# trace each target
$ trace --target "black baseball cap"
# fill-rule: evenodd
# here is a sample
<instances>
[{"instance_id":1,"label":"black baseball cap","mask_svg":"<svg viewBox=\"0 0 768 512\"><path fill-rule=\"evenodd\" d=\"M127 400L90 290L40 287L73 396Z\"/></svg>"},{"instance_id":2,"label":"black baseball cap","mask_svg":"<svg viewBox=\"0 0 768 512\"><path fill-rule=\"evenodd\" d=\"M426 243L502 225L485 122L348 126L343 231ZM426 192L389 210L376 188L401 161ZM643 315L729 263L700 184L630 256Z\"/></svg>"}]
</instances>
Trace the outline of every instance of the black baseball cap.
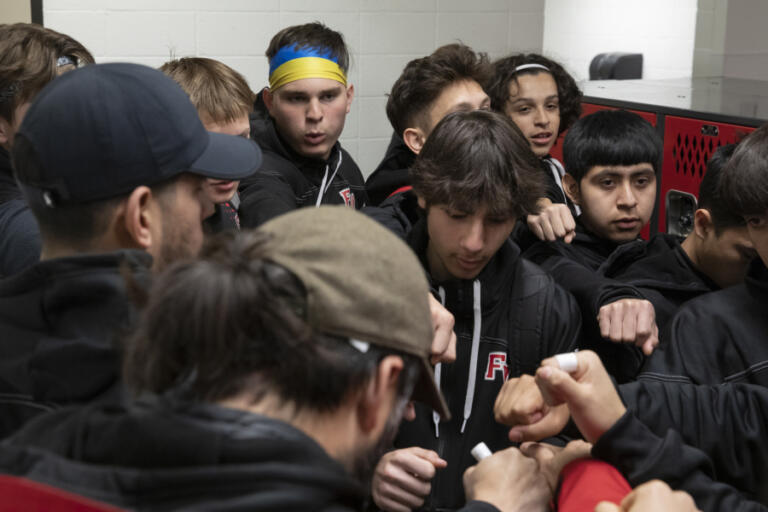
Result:
<instances>
[{"instance_id":1,"label":"black baseball cap","mask_svg":"<svg viewBox=\"0 0 768 512\"><path fill-rule=\"evenodd\" d=\"M110 63L89 66L66 73L46 86L36 98L26 114L17 135L30 141L39 161L38 171L17 172L17 178L30 200L40 199L48 206L89 202L127 194L140 185L154 185L186 172L217 179L240 180L254 173L261 165L261 152L256 142L240 137L208 132L199 119L197 111L178 84L161 72L143 65L124 63Z\"/></svg>"}]
</instances>

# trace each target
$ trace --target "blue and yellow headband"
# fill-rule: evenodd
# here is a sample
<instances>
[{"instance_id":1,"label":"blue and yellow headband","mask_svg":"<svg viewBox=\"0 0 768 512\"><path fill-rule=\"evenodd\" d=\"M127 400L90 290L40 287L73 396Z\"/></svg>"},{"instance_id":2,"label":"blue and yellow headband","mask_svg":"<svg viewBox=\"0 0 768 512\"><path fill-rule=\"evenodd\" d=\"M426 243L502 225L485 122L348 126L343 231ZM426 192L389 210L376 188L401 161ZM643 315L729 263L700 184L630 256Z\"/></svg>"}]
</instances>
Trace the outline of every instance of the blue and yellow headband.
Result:
<instances>
[{"instance_id":1,"label":"blue and yellow headband","mask_svg":"<svg viewBox=\"0 0 768 512\"><path fill-rule=\"evenodd\" d=\"M270 62L269 79L270 90L274 91L286 84L298 80L308 78L326 78L334 80L346 85L347 81L345 73L338 64L336 58L332 56L329 50L313 48L298 48L290 45L280 48Z\"/></svg>"}]
</instances>

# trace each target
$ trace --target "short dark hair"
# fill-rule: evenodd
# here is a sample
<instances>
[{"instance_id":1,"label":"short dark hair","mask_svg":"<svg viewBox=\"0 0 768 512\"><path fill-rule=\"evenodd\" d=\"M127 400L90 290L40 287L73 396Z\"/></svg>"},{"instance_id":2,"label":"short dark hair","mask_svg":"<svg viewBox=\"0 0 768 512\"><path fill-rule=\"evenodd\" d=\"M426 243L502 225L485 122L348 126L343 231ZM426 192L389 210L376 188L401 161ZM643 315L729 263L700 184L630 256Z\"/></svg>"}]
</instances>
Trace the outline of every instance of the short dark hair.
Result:
<instances>
[{"instance_id":1,"label":"short dark hair","mask_svg":"<svg viewBox=\"0 0 768 512\"><path fill-rule=\"evenodd\" d=\"M401 393L410 393L420 372L418 358L372 345L365 353L353 347L347 339L314 331L307 319L306 291L298 278L285 268L266 259L263 248L270 235L260 231L222 233L207 240L199 259L174 263L156 279L135 335L128 341L123 373L127 383L136 393L178 391L191 400L215 402L247 392L255 404L271 391L299 409L327 412L334 410L342 401L368 381L385 355L394 354L402 356L405 367L401 382Z\"/></svg>"},{"instance_id":2,"label":"short dark hair","mask_svg":"<svg viewBox=\"0 0 768 512\"><path fill-rule=\"evenodd\" d=\"M406 128L424 125L423 120L432 104L446 87L456 82L473 80L482 86L490 75L490 62L486 53L477 53L465 45L456 43L442 46L428 56L410 61L394 84L388 97L386 111L389 120L396 134L401 137Z\"/></svg>"},{"instance_id":3,"label":"short dark hair","mask_svg":"<svg viewBox=\"0 0 768 512\"><path fill-rule=\"evenodd\" d=\"M622 110L603 110L579 119L566 134L563 145L563 156L566 172L580 182L592 167L599 166L626 166L644 163L650 163L657 175L662 151L662 140L651 124L636 114Z\"/></svg>"},{"instance_id":4,"label":"short dark hair","mask_svg":"<svg viewBox=\"0 0 768 512\"><path fill-rule=\"evenodd\" d=\"M536 200L543 196L543 180L538 159L531 150L527 141L515 124L507 116L485 111L453 112L439 122L409 171L414 192L425 200L428 205L445 204L460 211L473 212L482 206L486 207L489 214L502 217L514 216L519 218L536 211Z\"/></svg>"},{"instance_id":5,"label":"short dark hair","mask_svg":"<svg viewBox=\"0 0 768 512\"><path fill-rule=\"evenodd\" d=\"M292 26L283 29L273 36L266 51L267 58L271 61L279 50L286 46L291 46L296 49L309 49L328 50L331 56L336 59L340 68L347 74L349 67L349 53L342 34L329 28L320 22L314 22L305 24Z\"/></svg>"},{"instance_id":6,"label":"short dark hair","mask_svg":"<svg viewBox=\"0 0 768 512\"><path fill-rule=\"evenodd\" d=\"M729 209L732 213L743 216L750 215L765 215L768 211L768 123L757 129L746 137L739 143L724 170L721 180L721 197L725 208Z\"/></svg>"},{"instance_id":7,"label":"short dark hair","mask_svg":"<svg viewBox=\"0 0 768 512\"><path fill-rule=\"evenodd\" d=\"M74 65L94 63L93 56L80 43L68 36L39 25L23 23L15 24L0 24L0 116L10 123L14 120L14 112L17 106L29 100L39 93L45 85L52 81L58 74L57 58L68 57Z\"/></svg>"},{"instance_id":8,"label":"short dark hair","mask_svg":"<svg viewBox=\"0 0 768 512\"><path fill-rule=\"evenodd\" d=\"M509 84L520 75L546 73L547 71L537 68L530 68L519 71L515 71L518 66L529 64L539 64L548 68L557 86L560 116L559 134L568 129L581 115L581 105L582 93L572 76L558 63L541 55L533 53L526 54L520 53L499 59L492 64L492 76L486 85L486 90L491 99L491 106L493 110L503 113L510 98Z\"/></svg>"},{"instance_id":9,"label":"short dark hair","mask_svg":"<svg viewBox=\"0 0 768 512\"><path fill-rule=\"evenodd\" d=\"M41 237L45 243L53 240L64 243L75 249L84 249L90 247L93 241L108 230L112 212L127 196L123 195L106 199L77 204L66 204L52 208L42 203L37 194L23 194L39 226ZM42 164L32 142L22 134L16 134L11 152L14 170L26 176L40 176L42 172ZM151 187L154 193L160 197L166 196L181 174Z\"/></svg>"},{"instance_id":10,"label":"short dark hair","mask_svg":"<svg viewBox=\"0 0 768 512\"><path fill-rule=\"evenodd\" d=\"M734 214L730 209L725 207L721 199L721 186L723 170L736 148L736 144L728 144L717 148L707 163L707 168L699 188L698 201L698 207L710 211L716 234L720 234L723 229L744 226L745 222L742 216Z\"/></svg>"}]
</instances>

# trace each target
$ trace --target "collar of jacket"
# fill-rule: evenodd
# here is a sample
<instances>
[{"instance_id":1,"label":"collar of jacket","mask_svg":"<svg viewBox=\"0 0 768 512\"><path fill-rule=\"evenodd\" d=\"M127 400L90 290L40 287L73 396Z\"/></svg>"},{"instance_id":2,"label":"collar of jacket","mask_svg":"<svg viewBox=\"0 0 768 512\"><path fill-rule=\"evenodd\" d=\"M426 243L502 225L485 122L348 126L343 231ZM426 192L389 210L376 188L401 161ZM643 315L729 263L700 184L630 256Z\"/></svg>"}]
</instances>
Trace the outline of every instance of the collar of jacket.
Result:
<instances>
[{"instance_id":1,"label":"collar of jacket","mask_svg":"<svg viewBox=\"0 0 768 512\"><path fill-rule=\"evenodd\" d=\"M473 279L451 279L444 282L436 282L430 274L427 256L427 248L429 240L426 217L422 216L408 235L407 241L419 258L427 274L432 289L443 288L446 294L446 303L454 316L459 317L467 316L471 318L473 314ZM496 303L509 294L511 283L520 255L520 248L508 238L475 279L479 279L481 283L481 302L483 311L490 311Z\"/></svg>"},{"instance_id":2,"label":"collar of jacket","mask_svg":"<svg viewBox=\"0 0 768 512\"><path fill-rule=\"evenodd\" d=\"M759 257L755 257L750 266L748 274L745 280L746 287L750 294L758 300L765 302L768 302L768 269Z\"/></svg>"},{"instance_id":3,"label":"collar of jacket","mask_svg":"<svg viewBox=\"0 0 768 512\"><path fill-rule=\"evenodd\" d=\"M575 236L572 242L575 245L580 245L590 249L590 250L607 258L619 245L609 240L599 237L590 231L577 219L576 223Z\"/></svg>"},{"instance_id":4,"label":"collar of jacket","mask_svg":"<svg viewBox=\"0 0 768 512\"><path fill-rule=\"evenodd\" d=\"M645 286L659 289L688 291L705 293L721 289L708 276L698 270L683 249L677 236L659 232L648 241L638 240L618 246L608 260L600 267L599 272L606 277L612 278L638 286Z\"/></svg>"}]
</instances>

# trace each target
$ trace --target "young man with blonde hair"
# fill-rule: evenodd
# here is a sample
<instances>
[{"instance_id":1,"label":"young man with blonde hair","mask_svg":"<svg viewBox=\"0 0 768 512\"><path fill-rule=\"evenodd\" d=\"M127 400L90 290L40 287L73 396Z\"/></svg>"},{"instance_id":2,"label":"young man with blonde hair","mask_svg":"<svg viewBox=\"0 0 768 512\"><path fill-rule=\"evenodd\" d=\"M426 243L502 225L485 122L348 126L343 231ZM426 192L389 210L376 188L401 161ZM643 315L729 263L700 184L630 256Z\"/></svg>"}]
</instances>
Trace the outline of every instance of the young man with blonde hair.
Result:
<instances>
[{"instance_id":1,"label":"young man with blonde hair","mask_svg":"<svg viewBox=\"0 0 768 512\"><path fill-rule=\"evenodd\" d=\"M269 85L258 96L251 124L251 135L260 145L264 154L264 162L260 171L240 185L241 202L240 213L243 226L254 227L273 217L301 207L340 204L359 209L368 202L362 174L352 158L338 142L354 97L354 87L348 82L349 54L342 34L316 22L284 28L273 37L266 52L270 64Z\"/></svg>"},{"instance_id":2,"label":"young man with blonde hair","mask_svg":"<svg viewBox=\"0 0 768 512\"><path fill-rule=\"evenodd\" d=\"M208 131L250 138L249 116L253 109L254 94L243 76L222 62L213 59L197 57L189 57L166 62L159 69L176 81L189 96L191 101L196 108L204 126ZM204 186L209 197L215 205L215 213L204 222L205 226L212 232L239 228L238 206L240 201L237 193L238 181L207 179Z\"/></svg>"}]
</instances>

